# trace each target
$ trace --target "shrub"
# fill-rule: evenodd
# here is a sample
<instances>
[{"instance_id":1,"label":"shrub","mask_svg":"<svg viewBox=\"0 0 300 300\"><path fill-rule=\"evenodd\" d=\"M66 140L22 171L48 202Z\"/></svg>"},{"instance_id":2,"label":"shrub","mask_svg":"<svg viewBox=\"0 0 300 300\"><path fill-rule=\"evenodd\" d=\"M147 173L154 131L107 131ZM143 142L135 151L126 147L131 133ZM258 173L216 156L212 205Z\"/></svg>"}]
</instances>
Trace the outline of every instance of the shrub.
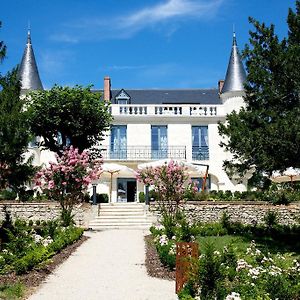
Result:
<instances>
[{"instance_id":1,"label":"shrub","mask_svg":"<svg viewBox=\"0 0 300 300\"><path fill-rule=\"evenodd\" d=\"M74 219L74 214L69 210L62 210L61 213L61 224L63 227L67 227L76 223L74 221L73 217Z\"/></svg>"},{"instance_id":2,"label":"shrub","mask_svg":"<svg viewBox=\"0 0 300 300\"><path fill-rule=\"evenodd\" d=\"M27 272L40 263L45 260L49 257L49 254L47 250L44 246L40 245L35 247L29 251L23 256L19 259L14 262L14 268L17 274L23 274Z\"/></svg>"},{"instance_id":3,"label":"shrub","mask_svg":"<svg viewBox=\"0 0 300 300\"><path fill-rule=\"evenodd\" d=\"M212 199L217 199L218 192L219 191L213 190L209 192L209 198Z\"/></svg>"},{"instance_id":4,"label":"shrub","mask_svg":"<svg viewBox=\"0 0 300 300\"><path fill-rule=\"evenodd\" d=\"M34 195L34 190L30 190L20 189L18 194L19 196L20 201L24 202L31 201L33 199Z\"/></svg>"},{"instance_id":5,"label":"shrub","mask_svg":"<svg viewBox=\"0 0 300 300\"><path fill-rule=\"evenodd\" d=\"M226 190L224 194L224 200L231 201L233 199L233 195L231 191L230 190Z\"/></svg>"},{"instance_id":6,"label":"shrub","mask_svg":"<svg viewBox=\"0 0 300 300\"><path fill-rule=\"evenodd\" d=\"M221 217L220 223L223 228L228 229L230 228L231 224L230 220L230 216L225 212L224 212Z\"/></svg>"},{"instance_id":7,"label":"shrub","mask_svg":"<svg viewBox=\"0 0 300 300\"><path fill-rule=\"evenodd\" d=\"M264 221L267 227L270 228L271 228L278 224L278 213L274 211L270 210L268 210L264 217Z\"/></svg>"},{"instance_id":8,"label":"shrub","mask_svg":"<svg viewBox=\"0 0 300 300\"><path fill-rule=\"evenodd\" d=\"M4 206L3 209L4 215L5 213L5 218L0 227L0 240L2 244L7 243L9 239L9 235L8 234L13 228L13 224L10 212L8 211L6 206ZM1 248L1 243L0 245L0 250Z\"/></svg>"},{"instance_id":9,"label":"shrub","mask_svg":"<svg viewBox=\"0 0 300 300\"><path fill-rule=\"evenodd\" d=\"M219 223L206 223L208 224L203 224L200 226L199 227L199 235L204 236L220 236L225 235L227 234L227 230Z\"/></svg>"},{"instance_id":10,"label":"shrub","mask_svg":"<svg viewBox=\"0 0 300 300\"><path fill-rule=\"evenodd\" d=\"M170 270L174 270L175 269L176 261L175 248L176 246L174 242L169 242L168 244L164 245L158 245L157 248L158 253L160 260L161 261L163 265L167 266Z\"/></svg>"},{"instance_id":11,"label":"shrub","mask_svg":"<svg viewBox=\"0 0 300 300\"><path fill-rule=\"evenodd\" d=\"M233 194L234 201L235 200L240 200L241 196L241 192L239 191L235 191Z\"/></svg>"},{"instance_id":12,"label":"shrub","mask_svg":"<svg viewBox=\"0 0 300 300\"><path fill-rule=\"evenodd\" d=\"M16 192L15 192L12 190L2 190L0 193L0 200L12 200L16 199L17 195Z\"/></svg>"},{"instance_id":13,"label":"shrub","mask_svg":"<svg viewBox=\"0 0 300 300\"><path fill-rule=\"evenodd\" d=\"M140 192L139 195L139 202L141 203L145 203L145 193L144 192Z\"/></svg>"},{"instance_id":14,"label":"shrub","mask_svg":"<svg viewBox=\"0 0 300 300\"><path fill-rule=\"evenodd\" d=\"M0 299L18 299L23 297L24 291L25 289L23 284L21 283L15 283L13 284L0 284Z\"/></svg>"},{"instance_id":15,"label":"shrub","mask_svg":"<svg viewBox=\"0 0 300 300\"><path fill-rule=\"evenodd\" d=\"M194 196L193 200L192 198L191 200L198 201L207 201L209 198L209 194L205 191L200 191L202 192L197 192Z\"/></svg>"},{"instance_id":16,"label":"shrub","mask_svg":"<svg viewBox=\"0 0 300 300\"><path fill-rule=\"evenodd\" d=\"M96 203L107 203L109 202L109 198L108 194L104 193L99 194L98 192L96 195ZM93 196L94 195L90 196L90 201L93 202Z\"/></svg>"}]
</instances>

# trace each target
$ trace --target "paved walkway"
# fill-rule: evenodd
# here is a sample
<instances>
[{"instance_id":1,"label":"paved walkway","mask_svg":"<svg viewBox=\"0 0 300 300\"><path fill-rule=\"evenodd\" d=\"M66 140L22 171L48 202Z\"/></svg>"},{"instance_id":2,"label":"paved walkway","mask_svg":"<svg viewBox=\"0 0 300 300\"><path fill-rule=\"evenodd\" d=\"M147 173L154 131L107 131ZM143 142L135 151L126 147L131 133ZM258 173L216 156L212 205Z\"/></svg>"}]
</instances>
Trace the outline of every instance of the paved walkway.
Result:
<instances>
[{"instance_id":1,"label":"paved walkway","mask_svg":"<svg viewBox=\"0 0 300 300\"><path fill-rule=\"evenodd\" d=\"M175 288L175 282L153 278L148 276L144 265L145 255L145 249L143 237L145 233L141 230L109 230L101 232L90 232L86 233L91 238L78 248L71 257L56 269L54 273L50 275L45 283L41 285L37 292L28 299L31 300L119 300L172 300L178 299L174 292Z\"/></svg>"}]
</instances>

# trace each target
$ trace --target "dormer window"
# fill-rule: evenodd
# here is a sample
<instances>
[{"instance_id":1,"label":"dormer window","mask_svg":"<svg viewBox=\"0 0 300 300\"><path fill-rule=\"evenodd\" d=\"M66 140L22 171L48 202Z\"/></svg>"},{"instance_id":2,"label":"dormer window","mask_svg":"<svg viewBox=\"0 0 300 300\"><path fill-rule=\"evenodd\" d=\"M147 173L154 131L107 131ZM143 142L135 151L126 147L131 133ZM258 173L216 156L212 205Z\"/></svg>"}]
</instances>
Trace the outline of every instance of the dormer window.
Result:
<instances>
[{"instance_id":1,"label":"dormer window","mask_svg":"<svg viewBox=\"0 0 300 300\"><path fill-rule=\"evenodd\" d=\"M130 104L130 97L123 88L117 95L115 98L116 104Z\"/></svg>"}]
</instances>

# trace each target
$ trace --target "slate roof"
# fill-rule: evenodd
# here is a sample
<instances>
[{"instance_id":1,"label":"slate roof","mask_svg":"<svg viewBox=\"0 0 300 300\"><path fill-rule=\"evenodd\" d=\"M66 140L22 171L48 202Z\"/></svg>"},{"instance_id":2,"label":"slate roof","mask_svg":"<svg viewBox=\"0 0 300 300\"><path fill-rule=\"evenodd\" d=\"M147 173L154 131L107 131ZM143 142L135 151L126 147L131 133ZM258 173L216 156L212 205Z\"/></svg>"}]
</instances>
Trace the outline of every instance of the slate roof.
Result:
<instances>
[{"instance_id":1,"label":"slate roof","mask_svg":"<svg viewBox=\"0 0 300 300\"><path fill-rule=\"evenodd\" d=\"M217 89L124 89L124 90L130 97L130 103L133 104L211 104L215 105L218 104L222 104ZM111 99L112 103L116 103L115 98L119 93L122 89L111 89ZM104 91L97 91L100 92Z\"/></svg>"},{"instance_id":2,"label":"slate roof","mask_svg":"<svg viewBox=\"0 0 300 300\"><path fill-rule=\"evenodd\" d=\"M21 81L21 89L24 90L43 90L43 87L40 79L37 65L31 41L30 30L28 30L27 42L22 59L21 63L18 70L18 77Z\"/></svg>"},{"instance_id":3,"label":"slate roof","mask_svg":"<svg viewBox=\"0 0 300 300\"><path fill-rule=\"evenodd\" d=\"M244 83L246 80L247 76L240 56L237 45L236 36L234 32L233 37L233 41L231 54L227 70L224 84L222 89L222 93L228 92L239 91L243 91L244 89Z\"/></svg>"}]
</instances>

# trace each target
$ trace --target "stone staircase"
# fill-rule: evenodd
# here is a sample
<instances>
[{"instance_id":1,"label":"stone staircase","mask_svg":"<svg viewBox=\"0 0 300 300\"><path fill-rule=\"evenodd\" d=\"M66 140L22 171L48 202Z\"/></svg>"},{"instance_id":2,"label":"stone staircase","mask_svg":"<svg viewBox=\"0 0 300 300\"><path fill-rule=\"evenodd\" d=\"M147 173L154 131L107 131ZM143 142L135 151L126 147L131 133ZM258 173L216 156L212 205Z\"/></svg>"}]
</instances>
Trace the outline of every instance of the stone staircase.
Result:
<instances>
[{"instance_id":1,"label":"stone staircase","mask_svg":"<svg viewBox=\"0 0 300 300\"><path fill-rule=\"evenodd\" d=\"M141 203L113 203L111 204L100 204L99 215L89 223L89 228L93 230L123 229L149 229L155 220L152 216L147 213L145 205Z\"/></svg>"}]
</instances>

